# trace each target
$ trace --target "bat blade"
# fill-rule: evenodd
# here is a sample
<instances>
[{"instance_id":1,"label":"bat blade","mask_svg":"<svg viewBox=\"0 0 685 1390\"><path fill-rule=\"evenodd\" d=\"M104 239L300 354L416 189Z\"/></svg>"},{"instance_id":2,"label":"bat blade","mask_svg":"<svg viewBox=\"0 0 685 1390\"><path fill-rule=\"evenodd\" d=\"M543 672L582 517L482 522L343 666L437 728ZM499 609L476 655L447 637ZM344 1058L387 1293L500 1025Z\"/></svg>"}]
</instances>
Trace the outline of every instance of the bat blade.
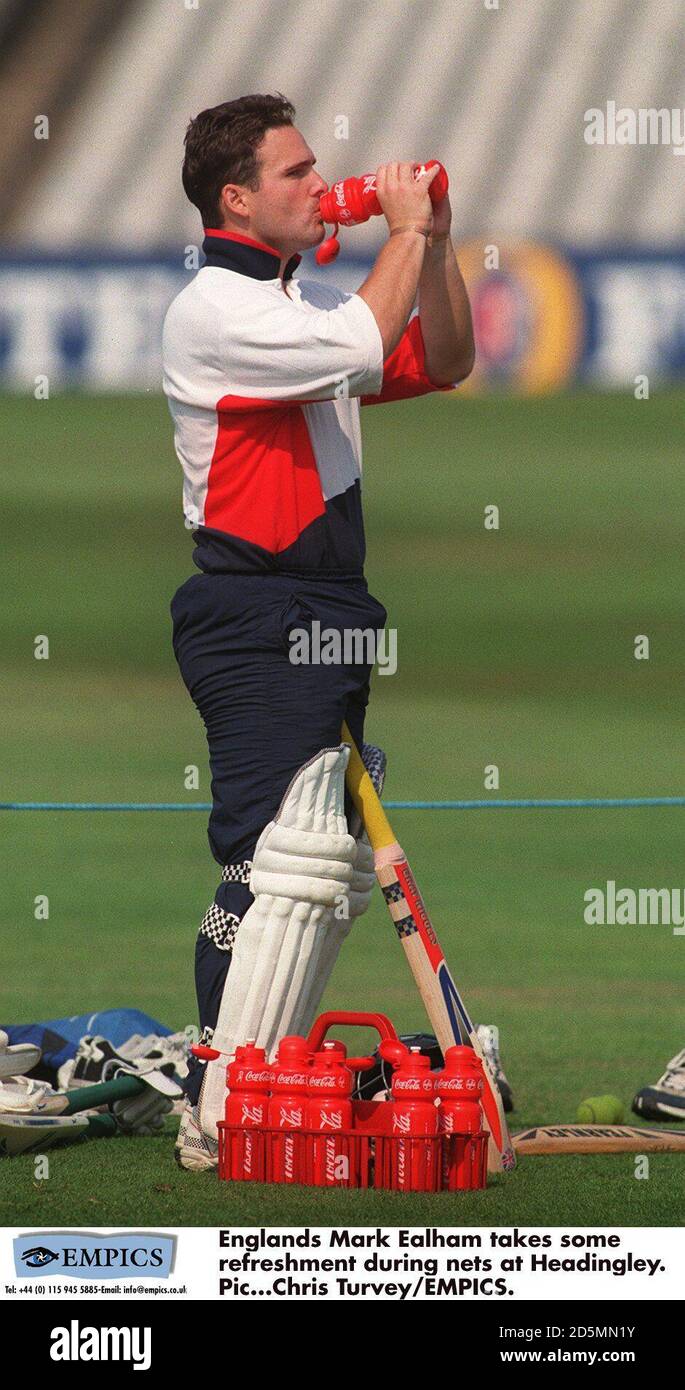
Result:
<instances>
[{"instance_id":1,"label":"bat blade","mask_svg":"<svg viewBox=\"0 0 685 1390\"><path fill-rule=\"evenodd\" d=\"M23 1115L0 1115L0 1157L10 1157L35 1150L41 1151L64 1139L72 1139L80 1136L87 1131L88 1121L83 1117L44 1115Z\"/></svg>"},{"instance_id":2,"label":"bat blade","mask_svg":"<svg viewBox=\"0 0 685 1390\"><path fill-rule=\"evenodd\" d=\"M347 771L347 787L365 826L373 850L377 878L428 1015L443 1053L452 1045L470 1044L483 1064L485 1086L482 1103L490 1135L488 1147L488 1166L491 1171L512 1170L516 1162L497 1082L449 968L437 936L405 855L395 838L386 814L346 724L342 724L342 738L352 747Z\"/></svg>"},{"instance_id":3,"label":"bat blade","mask_svg":"<svg viewBox=\"0 0 685 1390\"><path fill-rule=\"evenodd\" d=\"M378 867L377 877L430 1020L443 1053L453 1045L470 1045L482 1061L485 1082L482 1105L490 1136L488 1147L488 1164L490 1171L510 1171L515 1165L515 1155L510 1141L501 1095L489 1062L482 1049L476 1031L452 976L408 863L404 860Z\"/></svg>"},{"instance_id":4,"label":"bat blade","mask_svg":"<svg viewBox=\"0 0 685 1390\"><path fill-rule=\"evenodd\" d=\"M513 1135L513 1145L518 1155L581 1154L662 1152L685 1152L685 1133L681 1131L621 1125L576 1125L539 1126Z\"/></svg>"}]
</instances>

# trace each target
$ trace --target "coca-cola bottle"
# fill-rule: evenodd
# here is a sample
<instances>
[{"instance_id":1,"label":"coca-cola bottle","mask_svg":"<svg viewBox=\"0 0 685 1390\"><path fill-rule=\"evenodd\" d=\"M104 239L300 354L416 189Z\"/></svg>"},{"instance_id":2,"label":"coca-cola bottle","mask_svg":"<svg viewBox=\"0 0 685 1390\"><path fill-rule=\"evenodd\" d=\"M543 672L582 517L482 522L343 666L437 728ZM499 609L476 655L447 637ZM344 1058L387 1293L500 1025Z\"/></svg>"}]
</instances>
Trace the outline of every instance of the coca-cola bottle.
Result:
<instances>
[{"instance_id":1,"label":"coca-cola bottle","mask_svg":"<svg viewBox=\"0 0 685 1390\"><path fill-rule=\"evenodd\" d=\"M269 1131L280 1131L270 1135L270 1151L269 1180L273 1182L292 1183L302 1182L303 1153L302 1138L305 1117L304 1113L311 1056L305 1038L294 1035L282 1039L271 1067L271 1094L267 1114L267 1127Z\"/></svg>"},{"instance_id":2,"label":"coca-cola bottle","mask_svg":"<svg viewBox=\"0 0 685 1390\"><path fill-rule=\"evenodd\" d=\"M404 1191L430 1191L436 1188L439 1172L437 1163L438 1147L435 1137L438 1132L438 1117L435 1102L435 1076L430 1069L430 1059L416 1047L408 1049L402 1044L397 1044L397 1061L391 1084L392 1128L394 1147L392 1170L392 1187Z\"/></svg>"},{"instance_id":3,"label":"coca-cola bottle","mask_svg":"<svg viewBox=\"0 0 685 1390\"><path fill-rule=\"evenodd\" d=\"M320 197L320 213L324 221L349 226L364 223L370 216L380 214L382 210L377 193L375 172L338 181ZM422 178L426 171L438 165L439 170L429 186L429 195L434 205L443 200L448 187L448 176L443 166L437 160L431 160L415 168L414 179Z\"/></svg>"},{"instance_id":4,"label":"coca-cola bottle","mask_svg":"<svg viewBox=\"0 0 685 1390\"><path fill-rule=\"evenodd\" d=\"M311 1180L317 1186L350 1185L350 1132L353 1124L351 1095L354 1083L353 1073L345 1064L346 1051L343 1044L331 1040L323 1043L322 1050L314 1054L308 1077L305 1128L315 1136L311 1141L312 1159Z\"/></svg>"},{"instance_id":5,"label":"coca-cola bottle","mask_svg":"<svg viewBox=\"0 0 685 1390\"><path fill-rule=\"evenodd\" d=\"M352 177L337 181L320 198L320 211L324 222L334 223L337 231L338 225L351 226L366 222L370 216L383 212L377 193L375 174L366 174L360 177ZM427 190L434 205L442 201L448 191L449 183L447 172L439 161L431 160L415 168L414 177L418 179L437 164L439 171L434 177ZM315 257L317 264L323 265L331 263L339 253L341 247L334 233L324 240L316 250Z\"/></svg>"},{"instance_id":6,"label":"coca-cola bottle","mask_svg":"<svg viewBox=\"0 0 685 1390\"><path fill-rule=\"evenodd\" d=\"M443 1137L442 1143L443 1185L452 1191L469 1188L473 1185L471 1171L474 1159L474 1146L468 1142L468 1137L482 1131L482 1116L481 1099L484 1087L483 1067L479 1057L470 1046L452 1046L445 1052L444 1069L437 1077L436 1090L440 1102L438 1112L440 1133Z\"/></svg>"},{"instance_id":7,"label":"coca-cola bottle","mask_svg":"<svg viewBox=\"0 0 685 1390\"><path fill-rule=\"evenodd\" d=\"M240 1181L256 1181L264 1179L264 1129L266 1125L271 1070L263 1048L258 1048L251 1039L243 1046L238 1047L234 1057L227 1067L228 1091L225 1108L225 1119L231 1130L228 1137L229 1149L229 1178Z\"/></svg>"}]
</instances>

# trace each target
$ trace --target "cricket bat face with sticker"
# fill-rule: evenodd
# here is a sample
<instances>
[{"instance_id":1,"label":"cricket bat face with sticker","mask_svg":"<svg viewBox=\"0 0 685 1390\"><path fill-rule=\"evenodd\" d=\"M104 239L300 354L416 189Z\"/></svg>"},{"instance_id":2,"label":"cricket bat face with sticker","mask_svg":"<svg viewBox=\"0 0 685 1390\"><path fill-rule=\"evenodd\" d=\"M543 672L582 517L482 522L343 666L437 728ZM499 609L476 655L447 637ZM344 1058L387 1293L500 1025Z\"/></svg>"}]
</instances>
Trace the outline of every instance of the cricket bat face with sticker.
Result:
<instances>
[{"instance_id":1,"label":"cricket bat face with sticker","mask_svg":"<svg viewBox=\"0 0 685 1390\"><path fill-rule=\"evenodd\" d=\"M373 785L347 727L343 725L342 738L352 746L347 774L348 789L364 823L373 849L376 875L409 964L443 1054L451 1045L471 1045L483 1064L485 1082L482 1105L489 1135L488 1166L490 1171L511 1171L515 1166L515 1156L506 1121L502 1099L491 1067L481 1047L474 1027L446 961L436 933L407 860L397 841Z\"/></svg>"}]
</instances>

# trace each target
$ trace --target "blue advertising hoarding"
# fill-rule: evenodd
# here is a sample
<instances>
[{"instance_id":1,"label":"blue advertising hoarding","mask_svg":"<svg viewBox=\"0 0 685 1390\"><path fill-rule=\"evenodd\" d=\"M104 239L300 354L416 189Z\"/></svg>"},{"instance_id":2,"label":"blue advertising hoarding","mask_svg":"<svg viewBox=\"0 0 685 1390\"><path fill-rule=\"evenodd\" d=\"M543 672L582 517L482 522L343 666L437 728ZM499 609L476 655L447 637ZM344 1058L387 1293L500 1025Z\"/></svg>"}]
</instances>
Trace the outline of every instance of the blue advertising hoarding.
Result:
<instances>
[{"instance_id":1,"label":"blue advertising hoarding","mask_svg":"<svg viewBox=\"0 0 685 1390\"><path fill-rule=\"evenodd\" d=\"M582 384L604 389L632 389L637 377L646 376L654 387L685 380L685 250L630 250L618 247L593 251L554 247L531 241L497 243L483 238L463 245L458 254L472 300L478 348L476 371L461 390L540 393ZM96 392L151 392L161 388L161 329L167 306L194 273L199 257L196 248L142 255L83 253L69 257L3 253L0 257L0 389L30 395L45 378L51 392L74 389ZM306 255L299 270L351 290L361 285L371 263L344 257L330 267L320 268Z\"/></svg>"}]
</instances>

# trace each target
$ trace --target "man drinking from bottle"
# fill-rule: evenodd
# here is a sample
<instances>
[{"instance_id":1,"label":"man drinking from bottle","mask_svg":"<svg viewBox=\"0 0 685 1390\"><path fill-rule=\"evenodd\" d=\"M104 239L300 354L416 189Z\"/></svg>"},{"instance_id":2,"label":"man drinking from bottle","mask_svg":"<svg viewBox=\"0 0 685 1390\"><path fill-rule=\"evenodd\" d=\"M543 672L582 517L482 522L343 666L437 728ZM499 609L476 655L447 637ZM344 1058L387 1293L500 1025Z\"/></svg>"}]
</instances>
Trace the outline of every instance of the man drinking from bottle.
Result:
<instances>
[{"instance_id":1,"label":"man drinking from bottle","mask_svg":"<svg viewBox=\"0 0 685 1390\"><path fill-rule=\"evenodd\" d=\"M271 1050L285 1033L306 1032L350 925L368 903L374 873L368 843L344 795L345 748L339 739L343 719L361 749L372 661L359 658L332 663L292 661L292 637L317 623L340 634L359 628L382 632L388 614L367 589L362 511L360 405L390 402L450 388L471 372L474 351L469 304L450 238L449 198L434 207L427 190L436 168L416 181L412 162L383 163L375 175L388 235L369 275L354 295L296 274L301 252L319 245L325 234L318 203L326 186L307 141L293 124L294 108L283 96L254 95L201 112L187 127L183 173L184 190L203 218L205 264L168 310L164 331L164 378L184 480L184 513L195 542L196 573L181 586L172 602L174 648L181 673L206 727L212 783L209 843L222 877L196 942L195 973L202 1038L227 1055L249 1037ZM200 1169L216 1162L216 1121L222 1114L226 1057L191 1072L177 1152L183 1166Z\"/></svg>"}]
</instances>

